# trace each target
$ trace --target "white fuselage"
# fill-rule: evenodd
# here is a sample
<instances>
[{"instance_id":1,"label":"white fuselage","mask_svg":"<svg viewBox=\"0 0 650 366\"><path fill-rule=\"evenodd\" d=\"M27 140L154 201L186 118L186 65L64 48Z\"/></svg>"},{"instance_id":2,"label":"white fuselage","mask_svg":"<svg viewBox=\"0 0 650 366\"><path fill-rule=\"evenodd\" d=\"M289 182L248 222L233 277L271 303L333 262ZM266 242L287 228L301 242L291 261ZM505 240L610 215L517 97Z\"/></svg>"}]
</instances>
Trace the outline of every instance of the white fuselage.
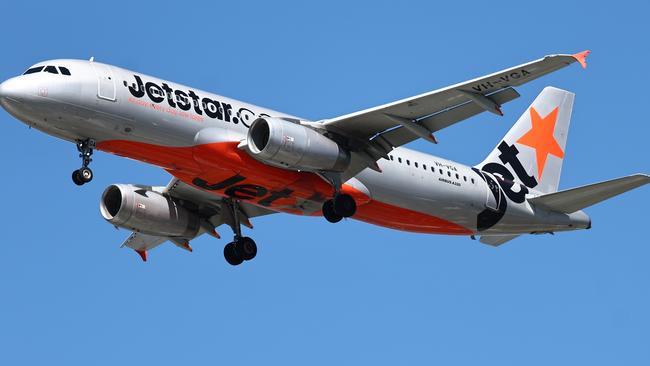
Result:
<instances>
[{"instance_id":1,"label":"white fuselage","mask_svg":"<svg viewBox=\"0 0 650 366\"><path fill-rule=\"evenodd\" d=\"M238 143L246 138L250 124L260 115L301 120L292 116L116 67L95 62L74 60L51 60L36 65L64 66L72 72L70 76L43 72L19 76L3 83L0 89L0 100L4 108L26 124L54 136L70 141L91 138L97 141L97 149L158 165L191 185L193 177L204 177L206 181L217 182L236 173L246 177L238 183L256 184L268 191L288 188L300 203L266 206L276 211L303 214L317 214L322 197L317 194L330 195L314 183L313 173L284 171L280 168L260 166L255 169L236 165L243 160L237 151L227 150L221 166L218 159L210 154L202 155L203 146ZM539 233L588 228L591 220L583 213L563 214L535 209L526 201L519 203L511 202L498 190L489 190L490 179L496 184L501 178L455 162L404 148L396 148L390 154L390 160L383 159L378 162L381 173L367 168L346 183L351 187L367 196L369 201L360 203L358 218L371 223L408 231L465 235ZM246 201L259 204L266 196L254 195ZM224 196L230 186L213 192ZM211 151L225 151L215 147ZM538 195L532 190L530 196Z\"/></svg>"}]
</instances>

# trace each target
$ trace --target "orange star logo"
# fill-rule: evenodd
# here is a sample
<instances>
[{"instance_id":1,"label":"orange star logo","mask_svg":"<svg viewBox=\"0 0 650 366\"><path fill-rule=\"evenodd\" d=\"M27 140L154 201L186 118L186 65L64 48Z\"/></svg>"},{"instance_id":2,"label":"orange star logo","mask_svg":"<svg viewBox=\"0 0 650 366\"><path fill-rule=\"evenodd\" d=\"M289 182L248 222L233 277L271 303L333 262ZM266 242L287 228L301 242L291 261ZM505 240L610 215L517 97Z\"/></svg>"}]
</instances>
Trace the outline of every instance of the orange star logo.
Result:
<instances>
[{"instance_id":1,"label":"orange star logo","mask_svg":"<svg viewBox=\"0 0 650 366\"><path fill-rule=\"evenodd\" d=\"M538 172L538 179L541 181L547 158L549 154L553 155L561 159L564 157L564 152L554 137L554 133L556 122L558 115L559 107L554 108L547 116L541 117L535 109L531 106L530 113L532 128L516 142L533 148L536 152L536 156Z\"/></svg>"}]
</instances>

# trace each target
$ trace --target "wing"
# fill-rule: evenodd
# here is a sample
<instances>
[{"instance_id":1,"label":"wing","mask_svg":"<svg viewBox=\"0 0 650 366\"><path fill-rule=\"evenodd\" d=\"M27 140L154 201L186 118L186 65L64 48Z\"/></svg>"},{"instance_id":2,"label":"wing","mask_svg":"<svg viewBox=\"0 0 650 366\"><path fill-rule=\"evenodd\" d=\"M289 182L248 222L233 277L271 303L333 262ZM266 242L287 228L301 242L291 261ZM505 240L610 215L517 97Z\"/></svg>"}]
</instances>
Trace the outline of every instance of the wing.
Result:
<instances>
[{"instance_id":1,"label":"wing","mask_svg":"<svg viewBox=\"0 0 650 366\"><path fill-rule=\"evenodd\" d=\"M423 138L435 143L434 132L485 111L502 115L500 106L520 96L512 87L521 85L576 62L586 67L585 60L590 51L584 51L573 55L552 55L485 76L419 95L339 117L322 121L321 128L339 136L348 141L349 146L367 165L362 167L378 168L373 162L387 155L392 148L400 146L419 138Z\"/></svg>"},{"instance_id":2,"label":"wing","mask_svg":"<svg viewBox=\"0 0 650 366\"><path fill-rule=\"evenodd\" d=\"M215 227L225 224L232 225L231 219L225 211L227 211L224 207L225 202L223 198L214 194L201 190L174 178L170 181L165 190L166 193L171 197L181 201L183 206L188 206L192 210L198 212L201 217L208 217L209 222L213 223ZM242 202L239 205L239 216L243 224L251 228L252 226L248 219L274 213L276 212L259 206Z\"/></svg>"},{"instance_id":3,"label":"wing","mask_svg":"<svg viewBox=\"0 0 650 366\"><path fill-rule=\"evenodd\" d=\"M193 248L189 245L190 241L203 234L207 233L215 237L221 238L215 229L225 223L234 229L236 221L234 215L236 215L240 223L252 229L251 218L271 214L276 212L264 208L243 202L238 203L236 208L227 200L184 183L174 177L166 187L153 187L154 190L158 190L162 193L174 199L182 206L190 211L195 212L201 219L201 228L196 236L190 238L180 237L162 237L133 232L122 245L134 249L141 257L143 261L147 261L147 251L153 249L168 240L180 248L191 252Z\"/></svg>"}]
</instances>

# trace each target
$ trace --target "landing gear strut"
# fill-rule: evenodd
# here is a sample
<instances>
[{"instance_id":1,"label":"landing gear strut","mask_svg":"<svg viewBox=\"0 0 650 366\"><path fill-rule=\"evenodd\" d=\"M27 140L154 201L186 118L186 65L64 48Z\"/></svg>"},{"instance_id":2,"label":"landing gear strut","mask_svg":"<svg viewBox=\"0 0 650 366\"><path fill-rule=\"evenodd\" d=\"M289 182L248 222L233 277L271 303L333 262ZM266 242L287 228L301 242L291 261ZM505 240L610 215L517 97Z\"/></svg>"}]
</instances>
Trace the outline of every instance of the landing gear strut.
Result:
<instances>
[{"instance_id":1,"label":"landing gear strut","mask_svg":"<svg viewBox=\"0 0 650 366\"><path fill-rule=\"evenodd\" d=\"M233 230L234 234L234 239L224 247L224 257L229 264L236 266L246 261L252 260L257 255L257 247L255 241L249 237L245 237L241 235L241 220L239 215L243 214L239 209L239 205L237 200L224 200L222 207L230 217L229 223Z\"/></svg>"},{"instance_id":2,"label":"landing gear strut","mask_svg":"<svg viewBox=\"0 0 650 366\"><path fill-rule=\"evenodd\" d=\"M75 184L79 186L89 182L93 179L93 174L92 170L88 167L92 159L93 150L95 149L95 139L85 139L83 140L78 140L76 145L79 152L79 156L82 160L82 167L79 169L72 172L72 179Z\"/></svg>"}]
</instances>

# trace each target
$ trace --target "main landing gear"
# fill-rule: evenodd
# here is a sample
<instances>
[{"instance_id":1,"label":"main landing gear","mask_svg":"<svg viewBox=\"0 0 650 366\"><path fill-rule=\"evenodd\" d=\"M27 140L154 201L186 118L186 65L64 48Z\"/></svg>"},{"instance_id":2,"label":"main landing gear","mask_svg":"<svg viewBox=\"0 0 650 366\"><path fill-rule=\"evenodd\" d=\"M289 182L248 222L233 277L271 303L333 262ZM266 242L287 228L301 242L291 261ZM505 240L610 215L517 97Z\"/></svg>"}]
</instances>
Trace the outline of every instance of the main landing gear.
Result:
<instances>
[{"instance_id":1,"label":"main landing gear","mask_svg":"<svg viewBox=\"0 0 650 366\"><path fill-rule=\"evenodd\" d=\"M254 240L249 237L242 236L241 231L241 219L240 215L244 215L245 220L248 220L244 213L239 208L238 200L229 200L225 200L222 206L223 214L228 216L225 221L230 225L234 233L234 239L224 247L224 257L229 264L235 266L239 265L246 261L252 260L257 255L257 246Z\"/></svg>"},{"instance_id":2,"label":"main landing gear","mask_svg":"<svg viewBox=\"0 0 650 366\"><path fill-rule=\"evenodd\" d=\"M89 182L93 179L93 174L92 170L88 166L92 160L92 156L95 145L95 139L85 139L83 140L78 140L76 145L79 152L79 156L82 160L82 167L79 169L72 172L72 179L75 184L79 186Z\"/></svg>"},{"instance_id":3,"label":"main landing gear","mask_svg":"<svg viewBox=\"0 0 650 366\"><path fill-rule=\"evenodd\" d=\"M334 197L331 199L324 202L322 208L323 216L331 223L336 223L340 221L344 218L352 217L356 212L357 207L354 199L350 194L341 193L341 187L342 185L341 176L337 174L322 173L320 176L334 188Z\"/></svg>"},{"instance_id":4,"label":"main landing gear","mask_svg":"<svg viewBox=\"0 0 650 366\"><path fill-rule=\"evenodd\" d=\"M341 193L335 195L333 199L328 200L324 202L322 209L323 215L326 219L328 221L332 223L336 223L342 220L342 218L352 217L356 212L356 203L353 198L353 197L347 194L339 194Z\"/></svg>"},{"instance_id":5,"label":"main landing gear","mask_svg":"<svg viewBox=\"0 0 650 366\"><path fill-rule=\"evenodd\" d=\"M246 261L252 260L256 256L257 252L257 248L256 244L252 238L248 237L239 237L235 236L234 241L227 244L224 248L224 256L227 262L232 265L236 266Z\"/></svg>"}]
</instances>

